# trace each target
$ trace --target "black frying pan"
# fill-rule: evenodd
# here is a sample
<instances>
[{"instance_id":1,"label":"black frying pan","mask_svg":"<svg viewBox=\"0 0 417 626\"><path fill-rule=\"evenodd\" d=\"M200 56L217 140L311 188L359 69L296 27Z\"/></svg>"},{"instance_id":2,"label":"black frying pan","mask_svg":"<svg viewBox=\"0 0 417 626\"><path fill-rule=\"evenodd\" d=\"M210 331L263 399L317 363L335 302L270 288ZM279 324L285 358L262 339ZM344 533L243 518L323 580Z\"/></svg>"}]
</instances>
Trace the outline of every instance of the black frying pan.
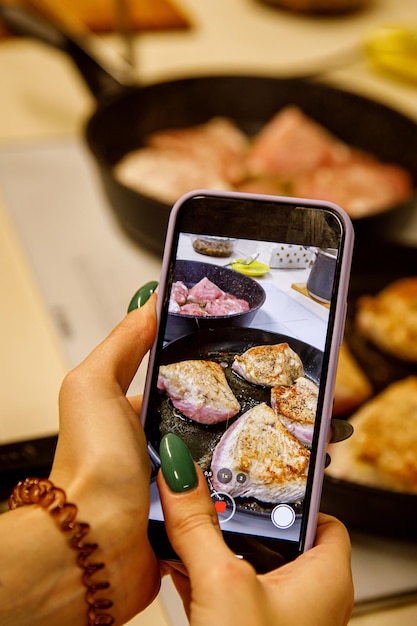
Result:
<instances>
[{"instance_id":1,"label":"black frying pan","mask_svg":"<svg viewBox=\"0 0 417 626\"><path fill-rule=\"evenodd\" d=\"M354 322L357 301L363 294L375 294L395 280L417 274L417 249L400 247L395 245L381 245L371 253L365 249L358 250L353 262L348 301L349 305L345 334L346 343L372 384L375 396L393 382L417 374L417 363L404 362L380 351L357 332ZM324 482L321 509L341 519L349 528L387 537L417 541L417 494L380 489L340 479L327 475Z\"/></svg>"},{"instance_id":2,"label":"black frying pan","mask_svg":"<svg viewBox=\"0 0 417 626\"><path fill-rule=\"evenodd\" d=\"M231 366L236 354L241 354L250 348L260 345L270 345L286 342L299 356L303 364L306 377L319 384L322 367L323 353L318 349L296 338L273 332L251 327L228 327L207 329L185 335L168 343L162 350L161 361L162 365L190 359L199 359L215 361L222 365L228 383L240 404L240 411L235 417L227 421L227 428L241 415L257 404L264 402L270 405L270 389L249 383L232 371ZM209 470L213 451L226 429L225 422L208 426L180 416L165 393L155 395L151 400L145 428L148 442L154 451L158 451L162 436L168 432L174 432L186 442L194 458L205 471ZM239 506L253 513L270 514L271 508L266 504L243 499Z\"/></svg>"},{"instance_id":3,"label":"black frying pan","mask_svg":"<svg viewBox=\"0 0 417 626\"><path fill-rule=\"evenodd\" d=\"M158 129L186 127L202 123L217 115L228 116L247 134L256 133L281 107L291 104L297 105L308 115L315 119L344 141L374 154L381 159L404 166L409 170L417 188L417 124L402 114L372 100L307 79L283 79L255 76L205 76L168 81L145 86L135 85L125 86L108 73L84 48L84 44L56 26L33 17L16 7L0 4L0 17L9 29L19 34L34 36L65 51L72 58L98 102L97 109L86 125L86 140L97 167L109 200L121 224L135 240L159 253L162 251L170 207L152 198L132 190L118 182L113 173L113 167L121 157L133 149L143 146L147 136ZM391 223L415 208L416 198L379 215L355 220L357 242L372 236L389 236Z\"/></svg>"}]
</instances>

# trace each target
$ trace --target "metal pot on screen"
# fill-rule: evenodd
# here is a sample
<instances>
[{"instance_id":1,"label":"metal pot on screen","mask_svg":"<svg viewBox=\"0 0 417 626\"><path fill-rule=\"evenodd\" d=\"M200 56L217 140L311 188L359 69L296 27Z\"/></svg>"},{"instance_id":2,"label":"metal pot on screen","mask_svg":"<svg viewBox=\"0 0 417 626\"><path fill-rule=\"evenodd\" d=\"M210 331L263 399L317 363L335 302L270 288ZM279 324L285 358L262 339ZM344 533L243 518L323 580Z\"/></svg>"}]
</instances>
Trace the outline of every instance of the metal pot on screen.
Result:
<instances>
[{"instance_id":1,"label":"metal pot on screen","mask_svg":"<svg viewBox=\"0 0 417 626\"><path fill-rule=\"evenodd\" d=\"M337 255L337 250L330 248L322 249L317 247L315 256L309 276L307 280L307 291L312 297L322 302L330 303L332 294Z\"/></svg>"}]
</instances>

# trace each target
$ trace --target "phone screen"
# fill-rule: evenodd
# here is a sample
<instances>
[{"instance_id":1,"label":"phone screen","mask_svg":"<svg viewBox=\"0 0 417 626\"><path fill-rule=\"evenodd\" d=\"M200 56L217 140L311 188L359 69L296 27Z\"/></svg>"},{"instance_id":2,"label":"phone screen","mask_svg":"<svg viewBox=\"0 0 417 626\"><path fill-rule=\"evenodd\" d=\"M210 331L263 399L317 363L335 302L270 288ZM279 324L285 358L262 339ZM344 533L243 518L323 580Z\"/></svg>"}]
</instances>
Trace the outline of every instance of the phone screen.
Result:
<instances>
[{"instance_id":1,"label":"phone screen","mask_svg":"<svg viewBox=\"0 0 417 626\"><path fill-rule=\"evenodd\" d=\"M352 235L349 220L334 206L280 198L207 192L187 196L175 205L169 227L162 280L159 289L159 333L151 356L143 409L143 419L152 466L150 522L150 539L163 558L173 558L163 527L163 517L155 481L159 466L159 444L164 434L172 432L181 437L204 472L224 536L236 554L249 559L260 572L295 557L311 544L320 495L338 349L343 329Z\"/></svg>"}]
</instances>

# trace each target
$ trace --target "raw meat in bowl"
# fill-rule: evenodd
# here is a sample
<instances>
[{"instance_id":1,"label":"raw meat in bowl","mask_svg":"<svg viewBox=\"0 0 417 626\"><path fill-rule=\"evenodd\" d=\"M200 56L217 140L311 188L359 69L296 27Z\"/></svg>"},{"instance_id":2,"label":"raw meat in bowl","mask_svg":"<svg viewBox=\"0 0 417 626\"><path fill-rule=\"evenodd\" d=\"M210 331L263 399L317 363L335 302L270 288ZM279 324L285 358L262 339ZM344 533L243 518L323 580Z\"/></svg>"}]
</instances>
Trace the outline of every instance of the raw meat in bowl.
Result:
<instances>
[{"instance_id":1,"label":"raw meat in bowl","mask_svg":"<svg viewBox=\"0 0 417 626\"><path fill-rule=\"evenodd\" d=\"M169 306L166 333L166 339L172 340L197 330L222 327L250 326L254 317L264 302L266 297L265 292L259 282L227 267L210 263L178 259L175 264L171 297ZM189 293L193 292L195 301L202 298L202 291L207 292L203 296L218 294L218 298L214 298L203 307L204 311L203 315L195 308L180 312L180 307L188 306L189 302L180 305L177 292L181 298L185 293L183 284ZM208 290L209 281L215 285ZM202 281L198 288L193 288ZM198 307L200 303L194 302Z\"/></svg>"}]
</instances>

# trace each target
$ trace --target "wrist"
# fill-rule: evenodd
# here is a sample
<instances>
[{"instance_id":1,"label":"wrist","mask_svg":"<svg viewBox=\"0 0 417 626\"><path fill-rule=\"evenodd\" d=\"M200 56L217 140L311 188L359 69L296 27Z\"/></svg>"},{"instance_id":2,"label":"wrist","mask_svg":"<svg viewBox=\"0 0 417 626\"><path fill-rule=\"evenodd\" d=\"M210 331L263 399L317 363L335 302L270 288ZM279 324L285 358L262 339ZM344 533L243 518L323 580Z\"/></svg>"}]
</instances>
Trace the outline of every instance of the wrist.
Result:
<instances>
[{"instance_id":1,"label":"wrist","mask_svg":"<svg viewBox=\"0 0 417 626\"><path fill-rule=\"evenodd\" d=\"M73 569L78 573L79 587L84 590L85 608L88 625L99 623L109 625L114 623L114 619L107 611L114 603L107 597L103 597L103 593L110 586L100 573L105 567L103 562L97 560L98 544L93 542L91 536L87 537L90 531L90 524L78 520L78 506L68 501L66 494L62 489L57 487L49 479L29 478L16 485L9 499L9 507L13 511L22 507L26 507L38 509L55 523L55 537L58 529L60 535L64 538L67 546L67 552L73 556ZM43 581L36 578L34 597L42 601L45 589L50 585L43 585ZM46 553L50 551L51 536L49 534L45 542L45 536L37 547L43 549ZM55 565L58 578L60 574L59 563L49 563L50 559L46 559L46 563L49 567ZM51 608L55 600L52 598L45 606ZM33 539L31 526L26 526L29 530L28 537ZM64 614L60 618L60 623L64 623ZM26 557L31 554L30 550L25 552ZM28 576L33 579L34 572ZM23 586L27 591L27 583ZM40 561L44 558L40 554ZM45 566L41 563L41 570ZM49 578L44 582L49 583ZM62 540L60 546L62 550ZM72 598L70 593L70 602ZM65 616L67 612L65 607Z\"/></svg>"},{"instance_id":2,"label":"wrist","mask_svg":"<svg viewBox=\"0 0 417 626\"><path fill-rule=\"evenodd\" d=\"M105 571L97 574L97 578L108 580L111 586L109 590L102 593L113 601L113 606L109 611L115 618L117 624L126 622L148 606L154 599L159 591L160 583L159 564L150 546L147 536L149 497L148 491L142 493L138 485L136 497L126 497L122 488L115 491L113 486L104 480L99 481L85 471L82 476L69 480L66 473L61 474L55 470L50 478L57 485L64 486L69 500L77 503L80 520L88 520L91 524L91 541L98 542L100 547L96 559L105 562ZM142 473L148 472L147 464Z\"/></svg>"},{"instance_id":3,"label":"wrist","mask_svg":"<svg viewBox=\"0 0 417 626\"><path fill-rule=\"evenodd\" d=\"M86 606L85 601L85 590L82 585L80 571L76 566L74 553L69 549L66 537L57 531L54 521L39 506L29 506L2 514L0 518L0 554L9 556L6 566L0 568L0 626L22 626L29 623L35 626L75 625L85 623Z\"/></svg>"}]
</instances>

